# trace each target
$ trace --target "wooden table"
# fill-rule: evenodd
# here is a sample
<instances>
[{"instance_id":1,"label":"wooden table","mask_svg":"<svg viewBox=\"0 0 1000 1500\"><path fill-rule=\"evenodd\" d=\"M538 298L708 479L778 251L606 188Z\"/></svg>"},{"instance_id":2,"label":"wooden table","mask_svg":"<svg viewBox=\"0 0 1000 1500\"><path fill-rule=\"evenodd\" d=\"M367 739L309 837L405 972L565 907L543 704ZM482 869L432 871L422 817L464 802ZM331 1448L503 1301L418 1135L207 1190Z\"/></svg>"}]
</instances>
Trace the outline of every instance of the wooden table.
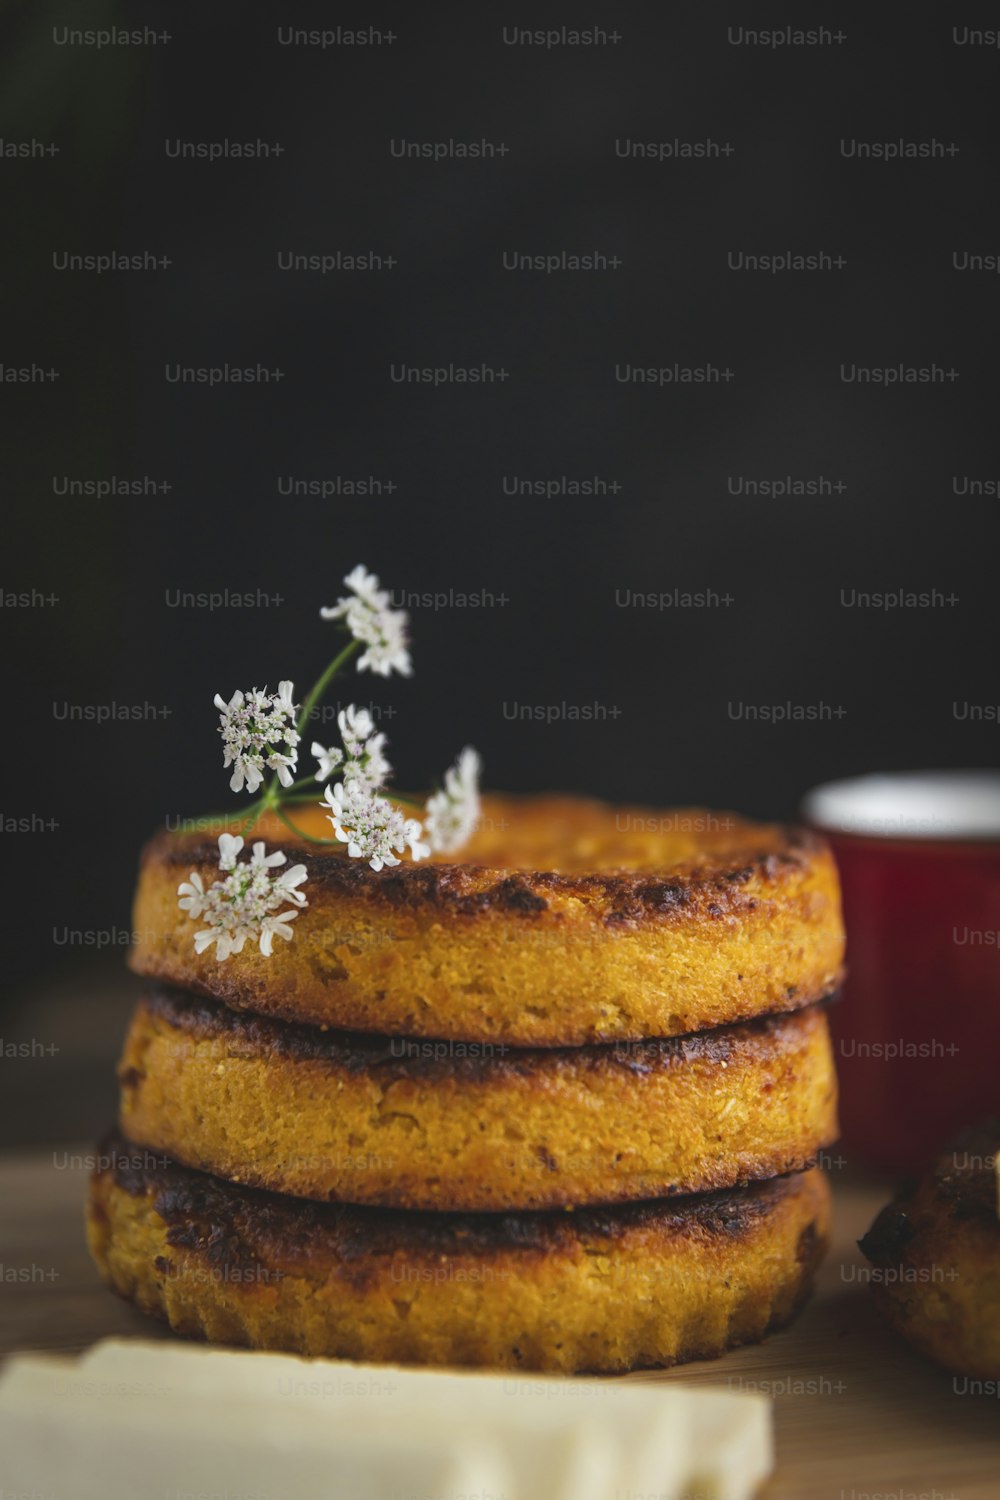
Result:
<instances>
[{"instance_id":1,"label":"wooden table","mask_svg":"<svg viewBox=\"0 0 1000 1500\"><path fill-rule=\"evenodd\" d=\"M774 1396L778 1467L764 1494L766 1500L999 1500L1000 1494L1000 1400L956 1393L951 1376L919 1358L878 1320L866 1287L855 1278L866 1264L854 1244L888 1194L884 1187L839 1183L836 1190L835 1241L813 1302L792 1328L760 1345L672 1371L640 1374L628 1379L765 1390ZM86 1146L77 1149L0 1155L0 1353L27 1349L74 1352L105 1336L168 1338L170 1334L103 1289L88 1257L81 1229L87 1170Z\"/></svg>"}]
</instances>

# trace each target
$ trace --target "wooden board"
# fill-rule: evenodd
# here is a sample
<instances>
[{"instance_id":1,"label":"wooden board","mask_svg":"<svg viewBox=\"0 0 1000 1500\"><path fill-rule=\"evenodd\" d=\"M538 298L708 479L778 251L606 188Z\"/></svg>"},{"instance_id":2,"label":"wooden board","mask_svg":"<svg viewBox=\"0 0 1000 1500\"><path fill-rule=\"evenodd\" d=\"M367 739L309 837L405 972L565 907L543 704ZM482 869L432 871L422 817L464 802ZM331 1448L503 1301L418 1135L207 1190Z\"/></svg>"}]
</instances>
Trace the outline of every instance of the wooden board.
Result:
<instances>
[{"instance_id":1,"label":"wooden board","mask_svg":"<svg viewBox=\"0 0 1000 1500\"><path fill-rule=\"evenodd\" d=\"M866 1286L857 1279L866 1264L854 1244L889 1193L885 1187L840 1183L836 1190L835 1239L816 1297L794 1327L759 1346L733 1352L722 1359L628 1377L636 1381L677 1381L739 1389L763 1389L774 1396L778 1466L765 1500L997 1500L1000 1495L1000 1400L960 1393L950 1375L922 1360L878 1321ZM171 1335L105 1290L87 1255L82 1230L88 1147L0 1157L0 1353L26 1349L75 1352L106 1336L166 1338Z\"/></svg>"}]
</instances>

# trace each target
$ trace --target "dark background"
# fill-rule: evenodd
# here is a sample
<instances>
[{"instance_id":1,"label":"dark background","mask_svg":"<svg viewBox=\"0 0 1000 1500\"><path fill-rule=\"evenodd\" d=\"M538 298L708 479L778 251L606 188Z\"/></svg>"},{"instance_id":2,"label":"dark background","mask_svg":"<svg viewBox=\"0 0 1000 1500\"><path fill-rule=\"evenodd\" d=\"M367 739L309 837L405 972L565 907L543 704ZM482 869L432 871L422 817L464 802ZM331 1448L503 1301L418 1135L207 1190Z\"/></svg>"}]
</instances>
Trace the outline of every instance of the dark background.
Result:
<instances>
[{"instance_id":1,"label":"dark background","mask_svg":"<svg viewBox=\"0 0 1000 1500\"><path fill-rule=\"evenodd\" d=\"M7 519L2 589L58 595L57 605L3 609L8 644L5 818L54 819L58 829L3 833L9 879L6 1008L15 1036L45 995L118 994L137 849L159 820L227 805L212 695L291 676L304 691L336 645L318 614L359 560L396 590L490 590L502 607L413 611L414 679L353 678L346 693L394 709L388 728L401 785L427 785L468 739L484 752L487 785L526 791L552 787L656 804L707 802L767 817L793 815L804 790L823 779L872 769L993 764L997 724L955 718L953 703L995 703L997 499L954 494L953 478L995 479L997 277L952 269L952 251L1000 251L995 202L998 51L956 44L943 7L852 21L795 6L794 23L843 29L843 44L770 50L729 44L727 27L785 24L740 5L619 5L577 16L555 9L271 7L214 4L3 4L5 139L54 142L58 156L0 161L8 213L3 245L4 363L58 368L55 383L0 386ZM618 44L548 50L503 44L502 27L576 24L620 32ZM276 26L371 25L397 34L391 46L279 47ZM280 384L207 388L166 382L165 364L280 366ZM616 364L728 366L732 382L662 389L617 383ZM155 25L173 40L144 48L56 46L53 26ZM165 139L279 141L280 158L210 163L167 158ZM842 383L840 364L957 368L955 382L891 390ZM728 251L841 254L842 271L771 275L728 270ZM484 387L394 385L389 365L503 366L510 378ZM621 268L592 274L505 272L502 252L617 254ZM168 270L99 275L55 271L53 252L166 254ZM730 157L657 162L618 158L615 141L677 139L731 142ZM840 139L899 140L955 142L956 155L890 163L844 158ZM280 497L278 477L392 480L396 490L373 499ZM393 159L390 140L504 142L504 158L436 162ZM889 613L841 607L841 590L936 589L958 603ZM277 253L391 254L392 271L282 273ZM505 496L503 479L601 478L619 489L594 498ZM729 593L729 607L654 610L617 607L616 590ZM824 477L843 491L778 499L729 494L729 480ZM53 478L166 481L170 491L123 498L55 495ZM728 705L791 703L846 711L820 723L735 722ZM168 592L231 590L282 596L266 609L168 608ZM510 704L604 704L606 720L546 724L505 718ZM170 715L101 724L66 720L62 705L150 704ZM85 1010L65 1059L70 1085L93 1028Z\"/></svg>"}]
</instances>

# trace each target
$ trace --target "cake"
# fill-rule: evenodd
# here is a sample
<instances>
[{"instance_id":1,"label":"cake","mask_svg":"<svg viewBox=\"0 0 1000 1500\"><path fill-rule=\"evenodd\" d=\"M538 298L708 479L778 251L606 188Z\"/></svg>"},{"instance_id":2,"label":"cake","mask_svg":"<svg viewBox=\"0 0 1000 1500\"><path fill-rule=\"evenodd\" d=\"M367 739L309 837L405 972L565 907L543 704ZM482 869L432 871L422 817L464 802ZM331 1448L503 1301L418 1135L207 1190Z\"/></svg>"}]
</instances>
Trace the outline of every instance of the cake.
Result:
<instances>
[{"instance_id":1,"label":"cake","mask_svg":"<svg viewBox=\"0 0 1000 1500\"><path fill-rule=\"evenodd\" d=\"M713 1190L805 1168L836 1138L836 1079L825 1009L817 1007L678 1038L575 1048L515 1049L502 1045L354 1035L264 1019L173 990L153 987L136 1006L121 1062L121 1125L129 1139L192 1166L241 1183L307 1198L415 1209L501 1210L607 1203Z\"/></svg>"},{"instance_id":2,"label":"cake","mask_svg":"<svg viewBox=\"0 0 1000 1500\"><path fill-rule=\"evenodd\" d=\"M479 826L457 860L443 856L382 870L304 842L268 814L259 819L254 835L308 870L309 905L296 920L295 939L265 964L251 948L218 964L211 950L195 953L190 924L177 902L178 885L192 870L207 882L217 871L216 839L206 832L159 833L143 851L133 921L137 940L130 959L135 972L261 1015L348 1030L530 1046L563 1046L679 1035L814 1004L835 992L842 978L844 943L836 868L825 840L807 830L749 822L726 812L619 808L584 799L485 797ZM330 833L322 812L308 807L298 815L305 832Z\"/></svg>"},{"instance_id":3,"label":"cake","mask_svg":"<svg viewBox=\"0 0 1000 1500\"><path fill-rule=\"evenodd\" d=\"M715 1355L785 1324L806 1296L828 1235L829 1193L816 1159L836 1137L836 1084L825 1008L842 978L843 940L836 869L820 836L697 809L653 811L553 796L487 798L467 845L416 863L368 862L309 838L326 831L318 809L296 810L297 832L265 808L254 813L255 866L235 864L243 841L213 827L155 834L141 856L132 965L143 981L121 1059L119 1132L91 1182L89 1246L108 1285L182 1334L257 1348L359 1360L609 1373ZM192 928L221 869L266 882L270 866L287 871L293 911L274 918L277 945L222 941Z\"/></svg>"},{"instance_id":4,"label":"cake","mask_svg":"<svg viewBox=\"0 0 1000 1500\"><path fill-rule=\"evenodd\" d=\"M829 1193L819 1170L766 1180L729 1192L610 1208L507 1214L422 1213L314 1203L250 1189L158 1159L117 1138L104 1144L87 1217L90 1248L109 1285L181 1334L261 1349L379 1362L610 1373L716 1355L787 1323L807 1293L828 1234Z\"/></svg>"}]
</instances>

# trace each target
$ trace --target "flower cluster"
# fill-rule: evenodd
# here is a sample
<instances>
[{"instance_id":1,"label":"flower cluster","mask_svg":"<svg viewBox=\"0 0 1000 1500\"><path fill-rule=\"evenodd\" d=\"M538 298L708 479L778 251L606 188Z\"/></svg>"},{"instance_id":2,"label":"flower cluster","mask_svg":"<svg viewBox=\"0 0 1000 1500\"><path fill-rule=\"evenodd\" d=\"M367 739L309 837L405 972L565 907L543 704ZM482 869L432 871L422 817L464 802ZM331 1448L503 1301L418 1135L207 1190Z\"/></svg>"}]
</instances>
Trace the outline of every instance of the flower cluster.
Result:
<instances>
[{"instance_id":1,"label":"flower cluster","mask_svg":"<svg viewBox=\"0 0 1000 1500\"><path fill-rule=\"evenodd\" d=\"M456 764L445 773L444 789L432 796L427 802L425 832L432 849L438 852L453 852L464 844L475 830L480 814L478 785L481 763L478 753L471 747L466 747L461 753Z\"/></svg>"},{"instance_id":2,"label":"flower cluster","mask_svg":"<svg viewBox=\"0 0 1000 1500\"><path fill-rule=\"evenodd\" d=\"M423 826L419 820L407 817L387 799L362 781L353 780L325 787L325 799L331 810L328 815L338 841L348 844L348 855L354 858L365 858L374 871L401 863L397 855L408 849L416 861L431 854L430 846L422 842Z\"/></svg>"},{"instance_id":3,"label":"flower cluster","mask_svg":"<svg viewBox=\"0 0 1000 1500\"><path fill-rule=\"evenodd\" d=\"M300 737L295 728L294 718L297 707L292 701L293 685L291 681L280 681L277 695L253 688L247 695L237 689L228 704L217 694L214 701L220 712L220 732L224 746L224 768L235 765L229 788L239 793L245 785L248 792L255 793L263 781L265 768L275 770L282 787L291 787L297 762L297 747Z\"/></svg>"},{"instance_id":4,"label":"flower cluster","mask_svg":"<svg viewBox=\"0 0 1000 1500\"><path fill-rule=\"evenodd\" d=\"M296 888L307 878L306 866L298 863L277 877L270 872L286 863L286 855L280 850L266 856L264 842L255 842L249 862L237 862L244 840L224 833L219 838L219 869L227 878L215 882L206 890L197 871L191 872L190 880L179 885L179 906L191 919L204 919L208 925L194 934L195 951L200 954L214 943L219 962L242 950L248 938L258 940L260 952L269 958L275 935L289 941L293 933L289 924L299 914L297 910L277 910L289 901L298 909L307 905L306 896Z\"/></svg>"},{"instance_id":5,"label":"flower cluster","mask_svg":"<svg viewBox=\"0 0 1000 1500\"><path fill-rule=\"evenodd\" d=\"M375 872L397 864L407 851L414 860L457 850L473 832L479 816L479 756L469 747L445 774L443 789L430 797L420 818L408 815L396 804L410 799L385 792L393 771L385 754L386 736L376 730L370 711L352 704L338 714L340 745L311 744L318 766L315 773L295 781L301 730L329 682L360 646L356 667L383 675L411 673L407 614L391 607L390 595L380 587L378 578L359 565L343 579L350 593L320 613L325 619L341 621L352 639L315 684L301 710L293 701L293 682L283 679L274 695L265 690L236 691L228 703L217 694L225 768L233 767L230 790L257 793L270 769L275 777L248 810L247 829L264 811L276 813L304 842L333 848L344 844L349 858L365 859ZM299 888L307 878L307 867L299 863L278 875L272 872L287 862L283 851L267 855L263 841L254 842L249 861L239 862L244 839L223 833L219 838L219 879L206 889L197 871L178 887L179 907L192 919L207 923L193 937L199 955L214 944L218 961L241 952L248 938L269 958L275 937L291 940L291 921L308 902ZM335 837L319 838L294 824L286 808L315 797L315 782L325 783L323 807Z\"/></svg>"},{"instance_id":6,"label":"flower cluster","mask_svg":"<svg viewBox=\"0 0 1000 1500\"><path fill-rule=\"evenodd\" d=\"M375 871L401 862L397 856L408 849L414 861L438 852L452 852L465 843L475 828L480 812L478 784L480 761L476 752L468 746L445 775L444 789L430 797L424 810L426 821L404 816L383 791L393 771L384 753L385 734L373 734L373 725L368 712L352 705L338 716L344 743L342 749L312 746L321 764L315 778L324 781L337 769L342 779L334 786L327 785L324 793L327 815L338 841L347 844L349 857L366 859Z\"/></svg>"},{"instance_id":7,"label":"flower cluster","mask_svg":"<svg viewBox=\"0 0 1000 1500\"><path fill-rule=\"evenodd\" d=\"M384 783L391 774L391 768L384 754L385 735L374 731L374 724L369 711L351 704L337 715L343 746L326 749L316 741L312 746L312 753L320 763L314 779L323 782L339 769L344 781L358 781L374 788Z\"/></svg>"},{"instance_id":8,"label":"flower cluster","mask_svg":"<svg viewBox=\"0 0 1000 1500\"><path fill-rule=\"evenodd\" d=\"M408 617L406 612L390 608L390 594L379 587L379 579L359 564L343 581L351 591L351 596L340 598L335 606L320 609L321 617L328 620L343 619L352 636L367 648L358 661L358 670L369 669L380 675L389 676L393 670L408 676L412 670L408 647Z\"/></svg>"}]
</instances>

